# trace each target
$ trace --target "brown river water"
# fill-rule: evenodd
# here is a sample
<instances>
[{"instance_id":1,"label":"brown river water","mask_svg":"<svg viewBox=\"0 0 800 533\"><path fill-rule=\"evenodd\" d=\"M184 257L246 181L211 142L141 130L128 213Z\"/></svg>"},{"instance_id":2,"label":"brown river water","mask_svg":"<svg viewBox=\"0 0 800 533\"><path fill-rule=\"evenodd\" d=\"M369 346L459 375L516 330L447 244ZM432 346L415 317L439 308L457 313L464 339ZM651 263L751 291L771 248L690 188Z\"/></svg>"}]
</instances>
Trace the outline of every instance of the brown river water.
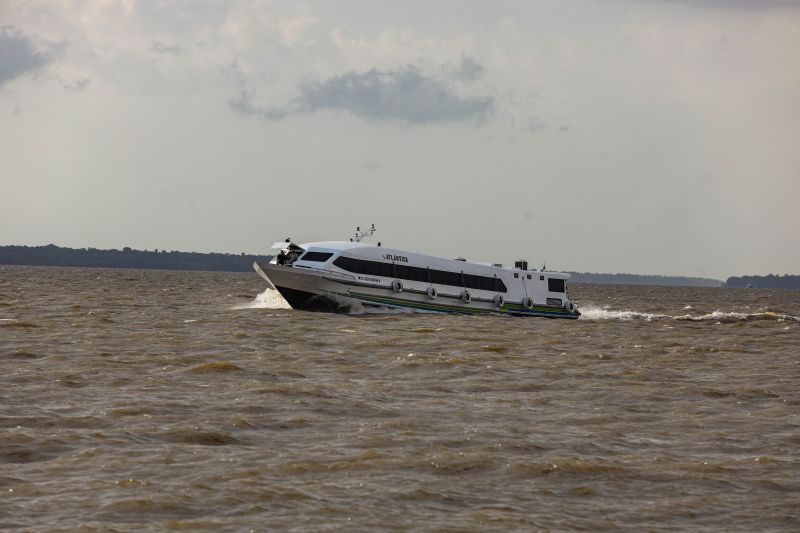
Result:
<instances>
[{"instance_id":1,"label":"brown river water","mask_svg":"<svg viewBox=\"0 0 800 533\"><path fill-rule=\"evenodd\" d=\"M0 266L0 530L57 531L269 530L426 531L800 531L800 291L575 285L570 289L585 315L579 320L393 313L325 314L286 310L255 273L247 274Z\"/></svg>"}]
</instances>

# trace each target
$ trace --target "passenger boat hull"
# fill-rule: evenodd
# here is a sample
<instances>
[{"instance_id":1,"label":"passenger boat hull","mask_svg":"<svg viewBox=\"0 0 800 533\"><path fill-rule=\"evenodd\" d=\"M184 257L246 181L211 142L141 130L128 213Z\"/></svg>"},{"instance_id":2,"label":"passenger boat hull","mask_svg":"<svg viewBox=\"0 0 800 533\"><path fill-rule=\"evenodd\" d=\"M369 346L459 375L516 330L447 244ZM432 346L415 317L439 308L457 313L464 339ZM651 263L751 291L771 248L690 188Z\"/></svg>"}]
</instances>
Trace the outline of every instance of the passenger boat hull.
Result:
<instances>
[{"instance_id":1,"label":"passenger boat hull","mask_svg":"<svg viewBox=\"0 0 800 533\"><path fill-rule=\"evenodd\" d=\"M288 266L262 262L254 262L254 269L280 293L293 309L303 310L337 312L349 312L361 306L392 308L423 312L471 314L484 313L517 316L533 316L575 319L581 315L577 309L570 311L563 307L536 305L527 308L522 301L505 301L499 306L491 299L476 297L466 304L460 294L440 292L433 299L427 291L408 288L397 291L390 285L360 282L357 277L335 271Z\"/></svg>"}]
</instances>

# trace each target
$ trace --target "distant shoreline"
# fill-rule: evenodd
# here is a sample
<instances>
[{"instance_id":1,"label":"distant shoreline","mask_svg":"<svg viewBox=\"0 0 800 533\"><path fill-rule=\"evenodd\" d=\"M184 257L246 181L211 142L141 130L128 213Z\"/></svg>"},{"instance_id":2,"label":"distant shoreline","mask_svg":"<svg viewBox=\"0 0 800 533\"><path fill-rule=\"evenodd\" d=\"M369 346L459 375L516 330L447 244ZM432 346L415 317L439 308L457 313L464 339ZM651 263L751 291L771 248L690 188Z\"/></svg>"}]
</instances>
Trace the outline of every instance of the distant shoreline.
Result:
<instances>
[{"instance_id":1,"label":"distant shoreline","mask_svg":"<svg viewBox=\"0 0 800 533\"><path fill-rule=\"evenodd\" d=\"M648 285L659 286L719 287L724 286L724 282L716 279L681 276L644 275L621 273L614 274L606 273L591 273L569 272L571 276L570 281L574 283L601 284Z\"/></svg>"},{"instance_id":2,"label":"distant shoreline","mask_svg":"<svg viewBox=\"0 0 800 533\"><path fill-rule=\"evenodd\" d=\"M253 270L252 263L256 260L269 260L271 256L240 254L187 252L159 250L149 251L129 248L107 250L88 248L77 249L61 247L51 244L46 246L0 246L0 264L23 266L49 266L146 269L204 271L248 272Z\"/></svg>"},{"instance_id":3,"label":"distant shoreline","mask_svg":"<svg viewBox=\"0 0 800 533\"><path fill-rule=\"evenodd\" d=\"M147 269L205 271L251 272L253 260L268 261L272 256L264 255L189 252L158 250L136 250L129 247L108 250L92 248L73 249L50 244L45 246L0 246L0 265ZM800 289L800 276L794 275L742 276L730 277L725 281L708 278L677 276L570 272L572 283L700 287L755 288L777 288Z\"/></svg>"}]
</instances>

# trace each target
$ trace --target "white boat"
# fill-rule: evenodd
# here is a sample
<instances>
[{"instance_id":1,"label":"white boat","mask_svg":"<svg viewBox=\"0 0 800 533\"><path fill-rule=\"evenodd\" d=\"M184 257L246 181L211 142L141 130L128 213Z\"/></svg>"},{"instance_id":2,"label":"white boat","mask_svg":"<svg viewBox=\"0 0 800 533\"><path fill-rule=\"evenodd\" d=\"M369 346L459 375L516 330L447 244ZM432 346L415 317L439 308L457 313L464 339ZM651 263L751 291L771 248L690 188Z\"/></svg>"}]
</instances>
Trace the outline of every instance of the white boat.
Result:
<instances>
[{"instance_id":1,"label":"white boat","mask_svg":"<svg viewBox=\"0 0 800 533\"><path fill-rule=\"evenodd\" d=\"M278 291L294 309L332 311L342 311L358 305L407 309L421 311L471 314L486 313L520 316L536 316L578 319L580 313L566 291L570 274L543 270L528 270L526 260L517 261L514 268L506 268L499 264L485 264L469 262L462 258L450 259L435 257L362 242L363 238L374 233L374 226L367 232L357 231L355 238L348 241L336 241L295 244L290 239L272 245L281 251L268 262L254 261L254 269Z\"/></svg>"}]
</instances>

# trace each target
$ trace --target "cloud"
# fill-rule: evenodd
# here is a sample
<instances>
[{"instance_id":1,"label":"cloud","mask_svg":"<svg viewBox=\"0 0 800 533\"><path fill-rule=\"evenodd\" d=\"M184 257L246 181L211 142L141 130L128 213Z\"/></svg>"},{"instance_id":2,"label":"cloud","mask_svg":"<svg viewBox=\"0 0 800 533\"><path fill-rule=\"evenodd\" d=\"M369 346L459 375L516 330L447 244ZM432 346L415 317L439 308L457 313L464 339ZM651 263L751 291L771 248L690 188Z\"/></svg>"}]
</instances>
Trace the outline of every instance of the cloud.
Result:
<instances>
[{"instance_id":1,"label":"cloud","mask_svg":"<svg viewBox=\"0 0 800 533\"><path fill-rule=\"evenodd\" d=\"M78 92L83 90L87 88L91 80L85 77L83 78L77 79L70 81L62 81L61 83L63 88L68 92Z\"/></svg>"},{"instance_id":2,"label":"cloud","mask_svg":"<svg viewBox=\"0 0 800 533\"><path fill-rule=\"evenodd\" d=\"M152 44L152 50L157 53L162 54L170 54L176 56L180 54L181 50L181 46L178 44L172 44L166 43L159 41L154 41Z\"/></svg>"},{"instance_id":3,"label":"cloud","mask_svg":"<svg viewBox=\"0 0 800 533\"><path fill-rule=\"evenodd\" d=\"M490 97L460 96L446 79L425 75L412 65L395 70L383 70L373 69L363 72L350 71L321 81L312 81L301 84L298 88L298 96L285 106L268 108L260 107L253 103L252 94L246 91L228 102L233 109L244 115L256 115L269 120L277 120L292 115L307 114L322 111L343 111L368 120L385 121L395 120L411 124L419 124L473 120L483 120L494 112L494 100Z\"/></svg>"},{"instance_id":4,"label":"cloud","mask_svg":"<svg viewBox=\"0 0 800 533\"><path fill-rule=\"evenodd\" d=\"M485 73L486 70L484 66L479 63L473 58L466 56L464 56L458 66L452 72L453 77L462 81L474 81L481 78Z\"/></svg>"},{"instance_id":5,"label":"cloud","mask_svg":"<svg viewBox=\"0 0 800 533\"><path fill-rule=\"evenodd\" d=\"M750 9L754 10L784 7L800 7L800 0L649 0L651 1L679 3L700 7L705 7L729 9Z\"/></svg>"},{"instance_id":6,"label":"cloud","mask_svg":"<svg viewBox=\"0 0 800 533\"><path fill-rule=\"evenodd\" d=\"M232 62L226 65L219 67L219 69L223 77L230 82L238 86L243 87L247 86L248 82L248 77L235 58Z\"/></svg>"},{"instance_id":7,"label":"cloud","mask_svg":"<svg viewBox=\"0 0 800 533\"><path fill-rule=\"evenodd\" d=\"M550 124L538 116L534 116L528 121L528 125L525 129L530 133L537 134L550 129Z\"/></svg>"},{"instance_id":8,"label":"cloud","mask_svg":"<svg viewBox=\"0 0 800 533\"><path fill-rule=\"evenodd\" d=\"M52 58L49 54L38 51L33 40L27 37L12 26L0 27L0 86L7 82L26 74L35 72L50 62Z\"/></svg>"},{"instance_id":9,"label":"cloud","mask_svg":"<svg viewBox=\"0 0 800 533\"><path fill-rule=\"evenodd\" d=\"M257 116L264 119L272 121L279 120L286 117L289 113L287 109L262 107L254 103L253 95L250 91L242 90L239 96L228 100L228 105L233 109L242 115L247 116Z\"/></svg>"},{"instance_id":10,"label":"cloud","mask_svg":"<svg viewBox=\"0 0 800 533\"><path fill-rule=\"evenodd\" d=\"M315 23L314 17L298 16L297 17L283 18L277 23L282 39L286 45L291 46L298 44L300 37L303 31Z\"/></svg>"}]
</instances>

